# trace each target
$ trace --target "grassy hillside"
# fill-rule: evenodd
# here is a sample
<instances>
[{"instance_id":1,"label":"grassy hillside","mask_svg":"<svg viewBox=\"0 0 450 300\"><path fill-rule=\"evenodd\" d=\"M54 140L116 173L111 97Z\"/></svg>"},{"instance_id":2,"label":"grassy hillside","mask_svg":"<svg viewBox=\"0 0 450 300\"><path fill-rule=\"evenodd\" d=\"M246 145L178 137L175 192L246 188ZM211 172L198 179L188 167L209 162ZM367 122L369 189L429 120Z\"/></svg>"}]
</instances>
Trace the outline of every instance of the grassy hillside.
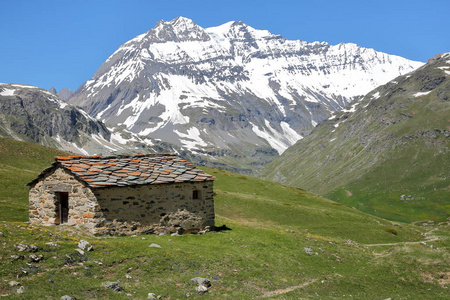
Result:
<instances>
[{"instance_id":1,"label":"grassy hillside","mask_svg":"<svg viewBox=\"0 0 450 300\"><path fill-rule=\"evenodd\" d=\"M147 293L155 293L165 299L253 299L257 298L290 299L340 299L344 298L365 299L447 299L450 279L449 230L448 223L428 227L399 224L361 213L354 209L325 199L302 190L217 169L205 168L205 171L218 177L215 183L217 224L232 229L203 235L112 237L95 237L69 226L35 227L14 220L26 220L26 182L35 177L40 170L49 164L56 151L50 149L0 138L1 159L0 172L1 191L0 252L0 295L8 295L12 299L58 299L65 294L81 299L105 298L110 299L147 299ZM212 284L207 294L199 295L189 280L197 276L209 278ZM75 251L79 239L88 240L94 247L94 251L81 254ZM106 281L120 281L125 291L115 292L101 286ZM38 246L37 252L19 251L18 244ZM42 256L40 262L32 262L33 255ZM15 291L21 286L25 287L21 295ZM153 243L159 244L162 248L148 247ZM19 282L20 286L10 286L11 281Z\"/></svg>"},{"instance_id":2,"label":"grassy hillside","mask_svg":"<svg viewBox=\"0 0 450 300\"><path fill-rule=\"evenodd\" d=\"M51 148L0 137L0 220L17 221L28 221L28 188L25 184L36 178L40 171L49 166L52 162L54 156L66 154L68 153Z\"/></svg>"},{"instance_id":3,"label":"grassy hillside","mask_svg":"<svg viewBox=\"0 0 450 300\"><path fill-rule=\"evenodd\" d=\"M407 222L426 220L442 220L450 216L450 117L450 54L433 58L425 66L410 74L399 77L384 86L377 88L347 110L322 123L308 136L289 149L279 158L267 166L264 177L294 186L300 187L368 213L393 220Z\"/></svg>"}]
</instances>

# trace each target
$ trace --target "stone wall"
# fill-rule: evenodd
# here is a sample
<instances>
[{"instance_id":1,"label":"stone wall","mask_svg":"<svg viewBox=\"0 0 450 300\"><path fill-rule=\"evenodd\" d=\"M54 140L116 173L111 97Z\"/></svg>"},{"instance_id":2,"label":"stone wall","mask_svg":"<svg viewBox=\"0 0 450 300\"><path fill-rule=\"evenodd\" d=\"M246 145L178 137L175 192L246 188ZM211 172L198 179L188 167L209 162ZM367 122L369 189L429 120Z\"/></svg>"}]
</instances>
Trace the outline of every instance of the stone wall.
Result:
<instances>
[{"instance_id":1,"label":"stone wall","mask_svg":"<svg viewBox=\"0 0 450 300\"><path fill-rule=\"evenodd\" d=\"M83 184L62 168L58 168L53 172L30 188L29 197L29 219L31 224L53 225L58 223L58 201L56 196L57 192L68 192L69 211L67 224L87 227L93 234L131 234L143 232L152 232L156 227L161 231L162 219L169 214L181 211L188 212L200 218L201 228L214 226L214 217L213 181L201 182L167 183L169 184L127 186L91 189Z\"/></svg>"},{"instance_id":2,"label":"stone wall","mask_svg":"<svg viewBox=\"0 0 450 300\"><path fill-rule=\"evenodd\" d=\"M135 232L150 231L160 226L161 219L168 214L183 210L196 215L202 218L201 227L214 226L214 214L213 181L193 183L173 183L153 185L142 185L123 187L112 187L97 189L94 191L99 205L99 214L101 214L102 221L97 226L96 233L103 234L127 234L127 232ZM193 199L194 195L198 195L198 199Z\"/></svg>"},{"instance_id":3,"label":"stone wall","mask_svg":"<svg viewBox=\"0 0 450 300\"><path fill-rule=\"evenodd\" d=\"M62 168L58 168L53 172L30 188L29 197L29 219L31 224L55 225L59 223L57 219L58 212L58 201L56 195L57 192L67 192L69 195L69 206L68 225L81 225L91 229L95 226L97 222L94 218L98 209L98 205L94 195L89 187L87 187L77 180L67 171Z\"/></svg>"}]
</instances>

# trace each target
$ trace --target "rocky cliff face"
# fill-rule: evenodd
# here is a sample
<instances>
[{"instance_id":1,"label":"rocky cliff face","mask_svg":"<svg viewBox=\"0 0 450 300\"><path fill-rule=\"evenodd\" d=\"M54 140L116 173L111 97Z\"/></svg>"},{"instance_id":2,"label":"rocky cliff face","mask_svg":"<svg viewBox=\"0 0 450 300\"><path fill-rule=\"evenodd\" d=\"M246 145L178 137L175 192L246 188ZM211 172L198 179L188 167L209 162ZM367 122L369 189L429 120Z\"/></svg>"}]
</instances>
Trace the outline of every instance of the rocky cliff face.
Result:
<instances>
[{"instance_id":1,"label":"rocky cliff face","mask_svg":"<svg viewBox=\"0 0 450 300\"><path fill-rule=\"evenodd\" d=\"M335 46L322 42L291 41L264 30L257 30L241 22L230 22L220 26L204 29L188 19L180 17L168 22L161 21L153 29L123 44L69 100L71 104L82 107L92 116L114 126L122 126L141 137L169 143L181 151L187 150L204 160L220 164L250 167L263 164L282 153L333 112L343 108L358 95L364 95L375 87L395 77L419 67L421 63L360 47L354 44L340 44Z\"/></svg>"},{"instance_id":2,"label":"rocky cliff face","mask_svg":"<svg viewBox=\"0 0 450 300\"><path fill-rule=\"evenodd\" d=\"M104 153L115 152L123 148L120 144L114 141L111 133L101 121L96 120L80 109L67 104L54 94L50 92L33 86L18 84L0 84L0 136L12 138L19 140L33 142L83 154Z\"/></svg>"}]
</instances>

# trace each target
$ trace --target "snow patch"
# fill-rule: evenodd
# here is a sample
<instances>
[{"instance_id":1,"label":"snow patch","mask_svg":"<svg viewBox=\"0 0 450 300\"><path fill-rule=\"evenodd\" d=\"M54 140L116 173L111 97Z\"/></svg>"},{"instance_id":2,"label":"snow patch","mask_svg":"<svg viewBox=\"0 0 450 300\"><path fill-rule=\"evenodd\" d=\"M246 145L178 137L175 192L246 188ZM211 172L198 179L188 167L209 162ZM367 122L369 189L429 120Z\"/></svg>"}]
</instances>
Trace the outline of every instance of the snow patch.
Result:
<instances>
[{"instance_id":1,"label":"snow patch","mask_svg":"<svg viewBox=\"0 0 450 300\"><path fill-rule=\"evenodd\" d=\"M200 136L200 132L198 128L194 127L187 129L187 134L182 133L176 130L174 130L175 133L179 136L180 136L181 140L180 140L184 147L190 150L195 148L199 146L200 147L206 147L208 144L205 142L203 140Z\"/></svg>"},{"instance_id":2,"label":"snow patch","mask_svg":"<svg viewBox=\"0 0 450 300\"><path fill-rule=\"evenodd\" d=\"M356 111L356 106L359 105L359 102L358 102L354 104L348 109L343 109L342 112L348 112L352 113Z\"/></svg>"},{"instance_id":3,"label":"snow patch","mask_svg":"<svg viewBox=\"0 0 450 300\"><path fill-rule=\"evenodd\" d=\"M273 128L269 121L265 119L265 128L261 129L253 123L249 122L252 127L252 131L259 137L267 141L271 147L275 149L281 155L288 147L292 145L299 140L303 138L302 136L298 134L295 130L292 129L289 124L285 122L281 122L280 125L283 132L280 132Z\"/></svg>"},{"instance_id":4,"label":"snow patch","mask_svg":"<svg viewBox=\"0 0 450 300\"><path fill-rule=\"evenodd\" d=\"M15 91L15 89L4 89L1 93L0 91L0 96L13 96Z\"/></svg>"},{"instance_id":5,"label":"snow patch","mask_svg":"<svg viewBox=\"0 0 450 300\"><path fill-rule=\"evenodd\" d=\"M283 130L284 137L286 138L291 145L295 144L298 140L304 138L293 129L291 127L289 124L283 121L280 124L280 125Z\"/></svg>"},{"instance_id":6,"label":"snow patch","mask_svg":"<svg viewBox=\"0 0 450 300\"><path fill-rule=\"evenodd\" d=\"M15 84L11 84L11 86L19 87L24 88L37 89L38 87L27 85Z\"/></svg>"},{"instance_id":7,"label":"snow patch","mask_svg":"<svg viewBox=\"0 0 450 300\"><path fill-rule=\"evenodd\" d=\"M274 138L273 133L274 132L269 132L263 129L262 130L257 126L254 124L250 122L252 126L252 131L258 136L263 139L267 141L271 147L275 149L281 155L287 148L287 146L280 141Z\"/></svg>"},{"instance_id":8,"label":"snow patch","mask_svg":"<svg viewBox=\"0 0 450 300\"><path fill-rule=\"evenodd\" d=\"M416 93L412 96L417 97L418 97L427 95L432 91L429 91L425 92L420 92Z\"/></svg>"},{"instance_id":9,"label":"snow patch","mask_svg":"<svg viewBox=\"0 0 450 300\"><path fill-rule=\"evenodd\" d=\"M333 125L335 128L339 127L339 126L341 122L339 122Z\"/></svg>"},{"instance_id":10,"label":"snow patch","mask_svg":"<svg viewBox=\"0 0 450 300\"><path fill-rule=\"evenodd\" d=\"M84 149L77 146L76 143L68 143L72 145L72 147L73 147L82 153L82 154L87 156L88 155L90 154L85 150Z\"/></svg>"}]
</instances>

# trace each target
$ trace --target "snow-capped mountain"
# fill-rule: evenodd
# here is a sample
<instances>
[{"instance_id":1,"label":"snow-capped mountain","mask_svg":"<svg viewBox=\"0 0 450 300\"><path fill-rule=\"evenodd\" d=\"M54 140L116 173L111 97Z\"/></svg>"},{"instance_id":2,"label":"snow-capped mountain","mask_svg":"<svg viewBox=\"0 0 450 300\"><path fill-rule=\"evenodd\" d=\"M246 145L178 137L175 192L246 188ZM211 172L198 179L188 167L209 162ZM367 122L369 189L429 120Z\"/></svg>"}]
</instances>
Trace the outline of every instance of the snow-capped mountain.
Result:
<instances>
[{"instance_id":1,"label":"snow-capped mountain","mask_svg":"<svg viewBox=\"0 0 450 300\"><path fill-rule=\"evenodd\" d=\"M149 139L164 141L200 155L208 155L209 159L226 161L229 156L240 157L248 164L262 164L267 156L276 156L307 134L316 124L329 117L333 111L342 109L357 96L362 95L398 76L418 68L422 63L360 47L354 44L331 45L323 42L292 41L264 30L257 30L241 22L229 22L218 27L202 28L189 19L180 17L168 22L161 21L152 29L120 46L88 81L81 86L69 100L71 104L80 106L92 116L114 126L124 127L134 133Z\"/></svg>"}]
</instances>

